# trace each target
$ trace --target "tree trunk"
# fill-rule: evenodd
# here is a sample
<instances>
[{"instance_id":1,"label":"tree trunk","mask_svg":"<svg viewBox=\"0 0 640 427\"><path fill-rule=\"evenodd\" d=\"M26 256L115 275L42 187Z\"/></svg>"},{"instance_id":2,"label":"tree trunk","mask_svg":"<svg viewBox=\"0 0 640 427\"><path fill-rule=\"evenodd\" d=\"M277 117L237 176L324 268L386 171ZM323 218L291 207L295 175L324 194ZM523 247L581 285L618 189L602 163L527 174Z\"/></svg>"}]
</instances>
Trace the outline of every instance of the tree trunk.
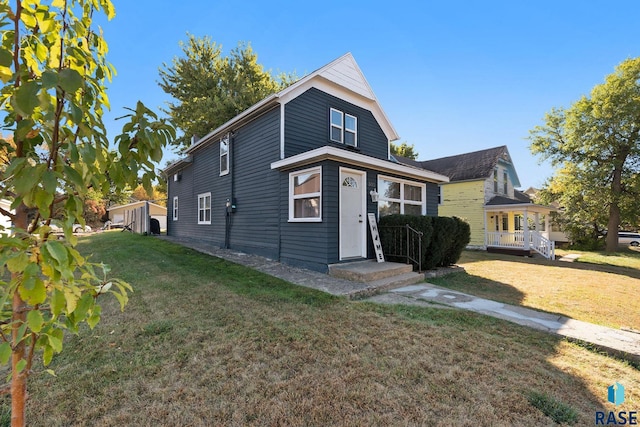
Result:
<instances>
[{"instance_id":1,"label":"tree trunk","mask_svg":"<svg viewBox=\"0 0 640 427\"><path fill-rule=\"evenodd\" d=\"M26 369L18 374L18 363L26 357L26 348L24 340L19 341L19 329L26 320L25 302L21 298L16 288L12 302L12 360L11 401L11 427L23 427L26 425L25 416L27 389L27 379L28 373ZM28 212L25 205L22 204L16 209L15 226L26 231L28 224ZM12 273L12 279L16 279L16 276L20 273Z\"/></svg>"},{"instance_id":2,"label":"tree trunk","mask_svg":"<svg viewBox=\"0 0 640 427\"><path fill-rule=\"evenodd\" d=\"M622 191L622 167L624 160L615 166L613 173L613 178L611 186L611 200L609 210L609 215L606 239L606 252L616 252L618 249L619 240L618 239L618 230L620 223L620 211L619 202Z\"/></svg>"},{"instance_id":3,"label":"tree trunk","mask_svg":"<svg viewBox=\"0 0 640 427\"><path fill-rule=\"evenodd\" d=\"M26 399L27 387L27 374L26 369L18 373L17 366L20 361L24 359L26 354L24 340L16 344L18 338L18 329L26 319L24 308L24 303L16 290L13 296L13 311L12 342L13 346L12 359L11 403L11 427L22 427L26 425L25 420Z\"/></svg>"}]
</instances>

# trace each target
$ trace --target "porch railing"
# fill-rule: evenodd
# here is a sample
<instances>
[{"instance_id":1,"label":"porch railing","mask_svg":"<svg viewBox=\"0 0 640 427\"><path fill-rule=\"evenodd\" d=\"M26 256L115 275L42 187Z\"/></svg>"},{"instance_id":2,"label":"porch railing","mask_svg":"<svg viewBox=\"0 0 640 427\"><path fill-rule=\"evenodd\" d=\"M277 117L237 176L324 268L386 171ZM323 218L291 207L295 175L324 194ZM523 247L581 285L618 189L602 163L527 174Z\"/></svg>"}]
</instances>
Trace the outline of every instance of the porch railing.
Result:
<instances>
[{"instance_id":1,"label":"porch railing","mask_svg":"<svg viewBox=\"0 0 640 427\"><path fill-rule=\"evenodd\" d=\"M531 239L531 247L537 252L543 256L548 259L555 260L555 242L551 240L536 232L530 233Z\"/></svg>"},{"instance_id":2,"label":"porch railing","mask_svg":"<svg viewBox=\"0 0 640 427\"><path fill-rule=\"evenodd\" d=\"M418 272L422 271L421 265L422 257L422 242L423 232L413 229L409 224L402 226L385 226L379 227L385 258L392 259L401 259L417 268Z\"/></svg>"},{"instance_id":3,"label":"porch railing","mask_svg":"<svg viewBox=\"0 0 640 427\"><path fill-rule=\"evenodd\" d=\"M540 233L535 231L529 231L528 245L525 245L524 231L518 231L514 232L487 232L487 246L508 248L527 249L532 249L548 259L555 259L555 242L547 238Z\"/></svg>"}]
</instances>

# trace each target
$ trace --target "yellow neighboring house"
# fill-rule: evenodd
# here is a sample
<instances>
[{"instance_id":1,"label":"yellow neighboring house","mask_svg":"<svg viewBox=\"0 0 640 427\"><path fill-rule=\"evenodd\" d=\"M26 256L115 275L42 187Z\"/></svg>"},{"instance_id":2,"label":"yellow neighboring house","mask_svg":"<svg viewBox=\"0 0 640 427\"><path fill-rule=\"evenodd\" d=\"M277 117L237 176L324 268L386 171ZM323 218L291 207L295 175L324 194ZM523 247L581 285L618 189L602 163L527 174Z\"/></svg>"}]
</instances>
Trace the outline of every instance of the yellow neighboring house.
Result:
<instances>
[{"instance_id":1,"label":"yellow neighboring house","mask_svg":"<svg viewBox=\"0 0 640 427\"><path fill-rule=\"evenodd\" d=\"M513 162L506 146L502 146L484 150L425 161L416 161L401 157L395 157L401 163L436 172L450 178L449 183L440 184L440 196L438 214L442 216L456 216L468 222L471 229L470 248L486 249L490 251L529 255L534 251L550 259L554 259L555 243L549 239L549 227L550 213L555 208L535 204L527 195L517 190L520 184Z\"/></svg>"}]
</instances>

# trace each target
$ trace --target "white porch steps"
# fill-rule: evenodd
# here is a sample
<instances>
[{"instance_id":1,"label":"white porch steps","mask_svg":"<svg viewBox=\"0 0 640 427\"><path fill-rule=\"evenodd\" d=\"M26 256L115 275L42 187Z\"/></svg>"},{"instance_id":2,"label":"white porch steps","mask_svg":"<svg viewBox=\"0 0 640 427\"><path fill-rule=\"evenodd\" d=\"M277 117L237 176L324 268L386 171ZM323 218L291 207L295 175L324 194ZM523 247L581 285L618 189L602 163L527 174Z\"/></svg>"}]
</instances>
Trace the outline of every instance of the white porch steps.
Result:
<instances>
[{"instance_id":1,"label":"white porch steps","mask_svg":"<svg viewBox=\"0 0 640 427\"><path fill-rule=\"evenodd\" d=\"M379 263L373 260L346 263L329 265L329 275L351 281L365 283L367 287L355 290L347 296L351 299L360 299L390 290L396 288L418 283L425 280L425 275L413 271L413 266L409 264L405 264L388 262Z\"/></svg>"}]
</instances>

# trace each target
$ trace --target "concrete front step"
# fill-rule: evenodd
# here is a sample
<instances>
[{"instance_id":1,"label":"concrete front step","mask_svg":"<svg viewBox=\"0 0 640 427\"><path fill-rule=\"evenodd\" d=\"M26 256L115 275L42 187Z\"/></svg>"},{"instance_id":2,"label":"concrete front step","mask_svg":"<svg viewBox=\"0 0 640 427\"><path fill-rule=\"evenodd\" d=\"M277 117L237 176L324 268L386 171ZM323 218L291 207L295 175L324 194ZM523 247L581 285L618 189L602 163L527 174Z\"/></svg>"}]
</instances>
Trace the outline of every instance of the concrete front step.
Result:
<instances>
[{"instance_id":1,"label":"concrete front step","mask_svg":"<svg viewBox=\"0 0 640 427\"><path fill-rule=\"evenodd\" d=\"M389 262L383 262L379 263L374 260L368 260L339 264L329 265L329 275L347 280L367 283L412 272L414 268L409 264L405 264Z\"/></svg>"},{"instance_id":2,"label":"concrete front step","mask_svg":"<svg viewBox=\"0 0 640 427\"><path fill-rule=\"evenodd\" d=\"M422 282L426 279L424 275L416 272L408 272L398 275L384 278L369 282L367 282L367 287L362 289L355 290L347 295L352 300L365 298L388 291L392 289L398 288Z\"/></svg>"}]
</instances>

